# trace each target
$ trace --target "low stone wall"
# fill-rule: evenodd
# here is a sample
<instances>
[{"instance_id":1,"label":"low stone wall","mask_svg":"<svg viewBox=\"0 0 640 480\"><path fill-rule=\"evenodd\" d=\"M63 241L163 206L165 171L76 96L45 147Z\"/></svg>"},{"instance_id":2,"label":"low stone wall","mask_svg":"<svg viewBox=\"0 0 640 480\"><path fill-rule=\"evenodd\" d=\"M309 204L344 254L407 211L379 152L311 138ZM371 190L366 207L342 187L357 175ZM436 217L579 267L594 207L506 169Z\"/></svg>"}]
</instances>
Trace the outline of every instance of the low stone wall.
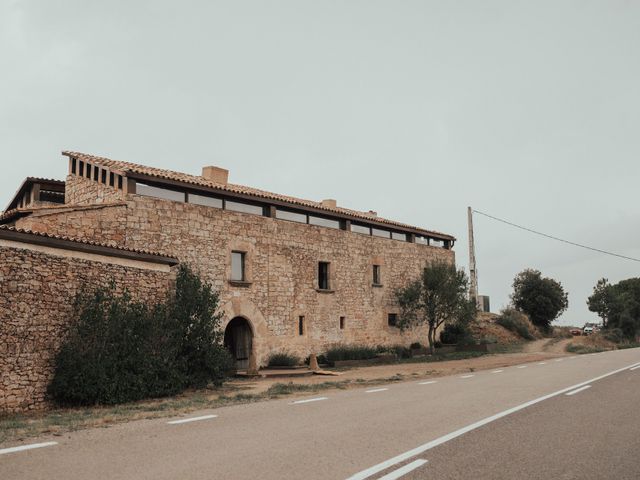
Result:
<instances>
[{"instance_id":1,"label":"low stone wall","mask_svg":"<svg viewBox=\"0 0 640 480\"><path fill-rule=\"evenodd\" d=\"M167 263L133 259L131 253L119 258L115 249L105 254L84 252L43 245L42 238L34 237L40 244L9 240L0 236L0 414L41 409L47 407L46 390L53 373L53 360L64 338L73 314L72 306L76 294L81 290L87 290L114 281L118 292L128 290L134 298L143 298L148 302L163 301L172 287L175 276L172 267Z\"/></svg>"}]
</instances>

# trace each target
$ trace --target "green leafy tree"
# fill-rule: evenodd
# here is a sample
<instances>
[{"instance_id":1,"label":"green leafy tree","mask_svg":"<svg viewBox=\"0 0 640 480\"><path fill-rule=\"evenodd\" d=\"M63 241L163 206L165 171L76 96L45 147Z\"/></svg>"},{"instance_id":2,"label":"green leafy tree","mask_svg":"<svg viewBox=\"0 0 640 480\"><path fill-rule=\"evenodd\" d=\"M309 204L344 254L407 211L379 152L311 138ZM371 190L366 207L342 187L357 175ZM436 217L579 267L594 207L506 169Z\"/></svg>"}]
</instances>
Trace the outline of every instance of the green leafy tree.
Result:
<instances>
[{"instance_id":1,"label":"green leafy tree","mask_svg":"<svg viewBox=\"0 0 640 480\"><path fill-rule=\"evenodd\" d=\"M602 318L605 328L611 331L620 331L626 339L635 340L640 333L640 278L630 278L613 285L609 284L605 279L600 279L594 288L594 293L588 298L587 303L590 310L595 312Z\"/></svg>"},{"instance_id":2,"label":"green leafy tree","mask_svg":"<svg viewBox=\"0 0 640 480\"><path fill-rule=\"evenodd\" d=\"M532 269L527 269L516 275L513 284L513 292L511 296L514 307L518 310L528 315L533 324L545 332L550 331L552 321L558 318L568 307L568 295L564 290L560 282L553 279L542 276L540 271Z\"/></svg>"},{"instance_id":3,"label":"green leafy tree","mask_svg":"<svg viewBox=\"0 0 640 480\"><path fill-rule=\"evenodd\" d=\"M476 313L475 304L467 298L468 280L464 271L455 269L455 265L445 262L438 261L425 265L421 277L394 292L402 311L397 324L399 328L405 329L421 325L428 325L428 342L432 355L434 351L434 346L438 329L445 321L468 323L469 319L474 317Z\"/></svg>"},{"instance_id":4,"label":"green leafy tree","mask_svg":"<svg viewBox=\"0 0 640 480\"><path fill-rule=\"evenodd\" d=\"M614 293L611 285L606 278L601 278L597 283L593 290L593 294L588 298L587 303L589 310L598 314L598 316L602 319L604 328L606 328L614 300Z\"/></svg>"}]
</instances>

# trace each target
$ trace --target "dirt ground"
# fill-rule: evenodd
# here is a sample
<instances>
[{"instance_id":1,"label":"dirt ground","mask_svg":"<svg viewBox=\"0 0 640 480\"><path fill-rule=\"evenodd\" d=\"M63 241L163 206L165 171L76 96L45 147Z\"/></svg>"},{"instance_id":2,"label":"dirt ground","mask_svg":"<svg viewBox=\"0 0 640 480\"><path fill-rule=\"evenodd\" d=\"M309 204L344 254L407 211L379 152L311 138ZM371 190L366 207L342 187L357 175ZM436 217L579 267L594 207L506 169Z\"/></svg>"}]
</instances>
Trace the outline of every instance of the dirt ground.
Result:
<instances>
[{"instance_id":1,"label":"dirt ground","mask_svg":"<svg viewBox=\"0 0 640 480\"><path fill-rule=\"evenodd\" d=\"M473 358L435 362L404 363L358 367L335 372L338 375L317 375L294 378L283 377L233 381L229 384L239 387L244 393L258 394L264 392L277 383L316 384L334 381L367 381L382 380L394 377L398 379L423 378L444 376L473 371L505 367L518 364L538 361L568 355L564 350L566 346L572 339L541 339L524 344L521 352L493 354Z\"/></svg>"}]
</instances>

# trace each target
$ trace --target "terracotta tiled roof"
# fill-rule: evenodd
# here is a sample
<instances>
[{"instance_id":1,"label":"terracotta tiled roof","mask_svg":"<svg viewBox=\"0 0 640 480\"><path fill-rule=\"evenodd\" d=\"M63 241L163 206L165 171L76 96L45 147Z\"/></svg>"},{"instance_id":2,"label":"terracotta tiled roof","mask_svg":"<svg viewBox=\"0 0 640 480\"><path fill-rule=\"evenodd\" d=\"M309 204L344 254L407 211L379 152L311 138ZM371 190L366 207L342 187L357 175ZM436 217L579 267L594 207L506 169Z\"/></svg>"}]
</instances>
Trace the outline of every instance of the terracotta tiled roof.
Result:
<instances>
[{"instance_id":1,"label":"terracotta tiled roof","mask_svg":"<svg viewBox=\"0 0 640 480\"><path fill-rule=\"evenodd\" d=\"M10 220L21 215L26 215L38 212L53 212L60 211L64 212L68 211L89 210L100 209L117 206L126 206L126 202L122 201L118 202L110 202L98 204L63 204L47 205L29 206L8 210L0 214L0 222Z\"/></svg>"},{"instance_id":2,"label":"terracotta tiled roof","mask_svg":"<svg viewBox=\"0 0 640 480\"><path fill-rule=\"evenodd\" d=\"M134 249L118 245L112 242L97 242L71 237L60 235L55 235L47 233L18 228L6 225L0 225L0 231L7 231L21 234L32 235L38 237L61 240L75 243L100 247L103 247L130 253L142 254L171 259L173 258L172 256L144 249Z\"/></svg>"},{"instance_id":3,"label":"terracotta tiled roof","mask_svg":"<svg viewBox=\"0 0 640 480\"><path fill-rule=\"evenodd\" d=\"M27 177L20 186L12 198L4 212L11 210L16 208L19 201L20 196L25 192L26 188L32 184L37 183L53 185L64 188L65 182L61 180L43 178L35 177Z\"/></svg>"},{"instance_id":4,"label":"terracotta tiled roof","mask_svg":"<svg viewBox=\"0 0 640 480\"><path fill-rule=\"evenodd\" d=\"M368 212L363 212L340 207L331 207L318 202L269 192L241 185L216 183L202 177L168 170L145 166L128 162L115 160L72 151L62 151L63 155L79 159L108 169L112 171L123 175L132 174L144 175L162 179L211 188L232 193L248 195L257 199L274 200L288 203L293 206L297 205L312 208L330 213L342 214L361 219L365 221L421 231L427 234L433 234L446 239L455 239L450 235L378 217Z\"/></svg>"}]
</instances>

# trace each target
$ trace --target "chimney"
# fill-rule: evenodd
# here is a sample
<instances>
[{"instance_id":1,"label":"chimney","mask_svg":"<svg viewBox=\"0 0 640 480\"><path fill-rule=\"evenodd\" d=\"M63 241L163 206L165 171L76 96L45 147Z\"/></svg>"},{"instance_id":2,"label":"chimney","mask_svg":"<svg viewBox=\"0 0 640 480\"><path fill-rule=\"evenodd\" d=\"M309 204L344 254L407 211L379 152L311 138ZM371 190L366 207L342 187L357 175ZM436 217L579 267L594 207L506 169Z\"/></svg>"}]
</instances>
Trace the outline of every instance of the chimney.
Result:
<instances>
[{"instance_id":1,"label":"chimney","mask_svg":"<svg viewBox=\"0 0 640 480\"><path fill-rule=\"evenodd\" d=\"M337 206L337 201L334 199L323 199L321 203L323 207L328 208L336 208Z\"/></svg>"},{"instance_id":2,"label":"chimney","mask_svg":"<svg viewBox=\"0 0 640 480\"><path fill-rule=\"evenodd\" d=\"M366 213L369 215L375 218L377 217L377 212L372 210L370 210Z\"/></svg>"},{"instance_id":3,"label":"chimney","mask_svg":"<svg viewBox=\"0 0 640 480\"><path fill-rule=\"evenodd\" d=\"M226 185L228 182L228 177L229 171L225 169L219 167L213 166L205 166L202 170L202 177L212 182Z\"/></svg>"}]
</instances>

